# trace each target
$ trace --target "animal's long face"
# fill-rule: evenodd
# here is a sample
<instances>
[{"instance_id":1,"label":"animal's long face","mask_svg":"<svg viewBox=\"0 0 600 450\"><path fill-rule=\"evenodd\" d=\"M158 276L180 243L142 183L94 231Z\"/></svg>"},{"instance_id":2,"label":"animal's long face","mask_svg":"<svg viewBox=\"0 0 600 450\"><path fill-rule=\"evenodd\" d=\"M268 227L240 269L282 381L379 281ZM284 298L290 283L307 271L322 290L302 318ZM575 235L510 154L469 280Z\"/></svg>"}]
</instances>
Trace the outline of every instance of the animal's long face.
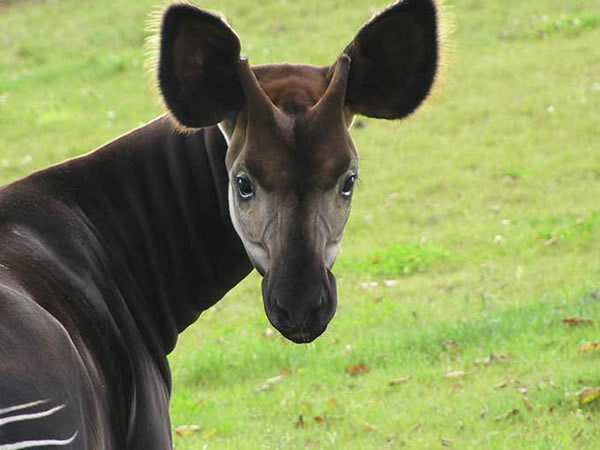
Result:
<instances>
[{"instance_id":1,"label":"animal's long face","mask_svg":"<svg viewBox=\"0 0 600 450\"><path fill-rule=\"evenodd\" d=\"M252 68L240 56L240 43L234 32L219 18L187 4L171 5L163 17L159 66L159 84L166 104L180 127L197 128L218 124L228 140L226 164L229 175L228 197L231 220L254 266L263 277L262 287L265 310L270 321L285 337L297 343L310 342L323 333L336 311L337 291L332 269L340 248L358 174L358 155L347 129L355 114L388 119L402 118L416 109L428 95L434 81L439 61L438 22L440 15L433 0L405 0L392 6L365 25L333 65L324 67L277 64Z\"/></svg>"},{"instance_id":2,"label":"animal's long face","mask_svg":"<svg viewBox=\"0 0 600 450\"><path fill-rule=\"evenodd\" d=\"M241 65L240 73L249 102L236 118L222 127L230 138L226 163L229 171L229 206L232 222L254 266L263 276L263 295L265 311L270 321L284 336L295 342L310 342L323 332L336 311L337 299L336 282L331 270L339 252L358 174L358 156L347 130L350 115L344 111L344 95L350 61L346 58L339 61L334 74L322 69L291 66L267 66L255 70L264 83L260 83L248 66Z\"/></svg>"}]
</instances>

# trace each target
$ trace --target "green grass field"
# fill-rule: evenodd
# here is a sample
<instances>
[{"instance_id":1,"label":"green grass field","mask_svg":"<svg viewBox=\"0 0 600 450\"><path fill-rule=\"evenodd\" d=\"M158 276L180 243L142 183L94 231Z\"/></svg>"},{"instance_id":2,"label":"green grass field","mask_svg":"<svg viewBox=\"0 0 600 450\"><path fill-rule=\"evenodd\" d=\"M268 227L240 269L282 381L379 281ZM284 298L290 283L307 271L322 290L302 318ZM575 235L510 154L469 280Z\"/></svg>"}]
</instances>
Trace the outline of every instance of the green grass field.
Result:
<instances>
[{"instance_id":1,"label":"green grass field","mask_svg":"<svg viewBox=\"0 0 600 450\"><path fill-rule=\"evenodd\" d=\"M580 395L587 388L600 386L600 351L582 352L584 345L600 340L600 6L598 0L532 0L525 2L466 0L452 4L456 25L452 63L442 95L413 120L401 123L362 119L352 132L361 156L361 180L338 266L339 310L328 331L312 345L295 346L271 331L262 306L258 275L254 273L184 333L170 358L174 379L172 421L174 430L186 425L200 428L174 433L176 448L286 449L313 448L598 448L600 437L600 406ZM145 22L156 1L73 0L0 2L0 185L35 170L88 151L161 113L145 63ZM329 65L383 0L266 0L262 2L206 0L201 6L222 11L241 37L245 53L253 64L284 61ZM570 325L563 320L570 317L593 319Z\"/></svg>"}]
</instances>

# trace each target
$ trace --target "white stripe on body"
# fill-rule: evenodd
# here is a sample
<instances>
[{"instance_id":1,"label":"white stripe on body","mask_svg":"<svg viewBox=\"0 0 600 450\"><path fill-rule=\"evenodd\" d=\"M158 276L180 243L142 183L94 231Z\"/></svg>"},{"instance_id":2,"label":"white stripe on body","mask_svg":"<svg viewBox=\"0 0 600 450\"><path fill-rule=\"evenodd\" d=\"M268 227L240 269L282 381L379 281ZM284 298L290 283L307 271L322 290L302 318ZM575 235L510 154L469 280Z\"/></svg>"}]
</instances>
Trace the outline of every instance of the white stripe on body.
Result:
<instances>
[{"instance_id":1,"label":"white stripe on body","mask_svg":"<svg viewBox=\"0 0 600 450\"><path fill-rule=\"evenodd\" d=\"M24 404L14 406L2 409L0 409L0 415L2 415L7 414L11 412L29 408L35 406L43 404L48 402L50 400L40 400L38 401L32 402Z\"/></svg>"},{"instance_id":2,"label":"white stripe on body","mask_svg":"<svg viewBox=\"0 0 600 450\"><path fill-rule=\"evenodd\" d=\"M51 400L41 400L13 406L0 409L0 427L12 423L26 421L48 417L65 408L65 404L60 405L40 412L20 414L10 416L9 413L21 411L33 407L48 403ZM58 439L29 440L10 443L0 443L0 450L14 450L50 446L63 446L71 444L75 439L78 434L77 430L70 438L62 440Z\"/></svg>"},{"instance_id":3,"label":"white stripe on body","mask_svg":"<svg viewBox=\"0 0 600 450\"><path fill-rule=\"evenodd\" d=\"M65 407L65 404L52 408L48 410L37 413L25 414L0 418L0 426L10 423L19 421L30 420L49 416Z\"/></svg>"},{"instance_id":4,"label":"white stripe on body","mask_svg":"<svg viewBox=\"0 0 600 450\"><path fill-rule=\"evenodd\" d=\"M64 440L36 440L24 441L6 444L0 444L0 450L15 450L31 448L46 446L63 446L68 445L73 442L79 432L75 432L75 434L71 438Z\"/></svg>"}]
</instances>

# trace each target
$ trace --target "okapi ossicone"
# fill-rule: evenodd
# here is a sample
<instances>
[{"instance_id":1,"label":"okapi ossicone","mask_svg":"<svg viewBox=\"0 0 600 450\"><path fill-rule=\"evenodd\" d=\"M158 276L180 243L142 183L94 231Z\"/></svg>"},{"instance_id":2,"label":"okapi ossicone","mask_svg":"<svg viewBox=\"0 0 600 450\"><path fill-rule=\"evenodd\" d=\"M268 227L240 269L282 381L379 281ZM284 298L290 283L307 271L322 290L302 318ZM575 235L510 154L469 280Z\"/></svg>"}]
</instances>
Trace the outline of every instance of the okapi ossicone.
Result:
<instances>
[{"instance_id":1,"label":"okapi ossicone","mask_svg":"<svg viewBox=\"0 0 600 450\"><path fill-rule=\"evenodd\" d=\"M251 67L240 55L240 39L221 18L188 4L173 4L163 12L157 64L158 84L168 113L86 155L33 174L0 189L0 450L58 446L81 449L172 449L168 409L171 386L167 355L174 349L178 334L255 268L263 275L262 290L267 319L287 338L298 343L310 342L324 332L337 307L336 282L331 270L339 250L358 171L358 156L348 130L355 115L398 120L412 113L429 96L437 77L441 53L441 11L433 0L405 0L389 7L366 24L330 67L278 64Z\"/></svg>"}]
</instances>

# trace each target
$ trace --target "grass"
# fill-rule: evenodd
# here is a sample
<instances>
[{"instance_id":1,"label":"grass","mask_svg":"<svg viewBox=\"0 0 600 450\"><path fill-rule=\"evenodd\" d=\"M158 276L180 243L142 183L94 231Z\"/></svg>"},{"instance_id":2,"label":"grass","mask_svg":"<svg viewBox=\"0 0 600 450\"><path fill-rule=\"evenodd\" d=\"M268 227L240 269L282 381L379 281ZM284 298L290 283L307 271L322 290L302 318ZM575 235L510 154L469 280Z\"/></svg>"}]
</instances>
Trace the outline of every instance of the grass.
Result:
<instances>
[{"instance_id":1,"label":"grass","mask_svg":"<svg viewBox=\"0 0 600 450\"><path fill-rule=\"evenodd\" d=\"M460 448L596 448L598 438L599 405L580 405L577 394L589 386L600 386L598 352L580 353L585 344L600 340L598 317L600 305L599 147L600 99L600 12L596 3L537 0L526 2L487 2L469 0L452 3L457 25L453 65L443 95L414 119L400 123L366 120L352 131L361 155L361 179L336 272L339 282L339 310L327 333L312 345L294 346L270 331L262 308L258 275L252 274L183 334L171 359L174 381L172 425L198 425L200 430L175 439L176 448L416 448L450 446ZM7 183L39 168L85 152L161 113L144 69L145 20L155 1L61 1L0 2L0 183ZM258 5L239 0L206 0L202 6L222 10L242 38L244 51L253 63L287 61L329 64L381 1L266 1ZM592 325L568 326L562 318L587 317L597 320Z\"/></svg>"}]
</instances>

